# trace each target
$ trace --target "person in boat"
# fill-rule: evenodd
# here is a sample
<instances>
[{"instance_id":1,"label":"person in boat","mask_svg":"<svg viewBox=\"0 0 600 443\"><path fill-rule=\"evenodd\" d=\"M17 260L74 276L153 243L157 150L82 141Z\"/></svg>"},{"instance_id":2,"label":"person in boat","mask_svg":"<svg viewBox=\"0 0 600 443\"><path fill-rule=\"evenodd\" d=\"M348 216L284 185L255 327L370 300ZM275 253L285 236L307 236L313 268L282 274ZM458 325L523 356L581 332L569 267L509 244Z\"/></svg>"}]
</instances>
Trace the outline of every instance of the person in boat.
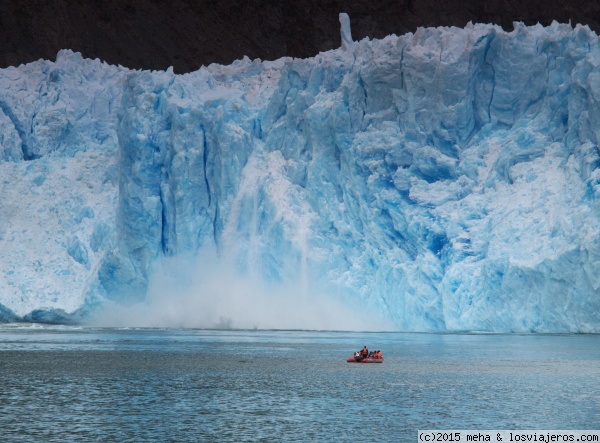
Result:
<instances>
[{"instance_id":1,"label":"person in boat","mask_svg":"<svg viewBox=\"0 0 600 443\"><path fill-rule=\"evenodd\" d=\"M383 358L382 353L379 349L376 354L377 358L381 359Z\"/></svg>"},{"instance_id":2,"label":"person in boat","mask_svg":"<svg viewBox=\"0 0 600 443\"><path fill-rule=\"evenodd\" d=\"M363 351L362 349L361 354L362 358L368 358L369 354L369 352L366 346L364 346Z\"/></svg>"}]
</instances>

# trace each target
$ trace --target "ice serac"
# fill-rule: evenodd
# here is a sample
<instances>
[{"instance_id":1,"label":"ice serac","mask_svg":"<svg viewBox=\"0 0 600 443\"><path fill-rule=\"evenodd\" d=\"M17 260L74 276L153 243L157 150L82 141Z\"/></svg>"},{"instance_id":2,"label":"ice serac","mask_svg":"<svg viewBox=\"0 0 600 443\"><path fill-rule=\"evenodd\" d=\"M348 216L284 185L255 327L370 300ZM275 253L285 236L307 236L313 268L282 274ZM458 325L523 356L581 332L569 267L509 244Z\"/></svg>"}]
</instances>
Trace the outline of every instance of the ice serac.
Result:
<instances>
[{"instance_id":1,"label":"ice serac","mask_svg":"<svg viewBox=\"0 0 600 443\"><path fill-rule=\"evenodd\" d=\"M6 319L33 317L58 321L72 315L85 315L102 303L130 304L144 300L157 263L165 257L198 255L208 251L232 263L231 272L258 274L268 285L291 281L308 292L326 293L352 307L391 320L397 329L412 331L483 331L600 332L600 156L598 145L600 122L600 48L598 36L586 27L557 24L529 27L517 23L510 34L493 25L469 25L465 28L429 28L399 37L352 42L348 20L341 16L342 48L307 59L284 59L273 62L241 60L229 66L210 65L186 76L165 72L128 71L62 51L55 63L41 62L0 71L0 173L3 199L0 203L0 316Z\"/></svg>"}]
</instances>

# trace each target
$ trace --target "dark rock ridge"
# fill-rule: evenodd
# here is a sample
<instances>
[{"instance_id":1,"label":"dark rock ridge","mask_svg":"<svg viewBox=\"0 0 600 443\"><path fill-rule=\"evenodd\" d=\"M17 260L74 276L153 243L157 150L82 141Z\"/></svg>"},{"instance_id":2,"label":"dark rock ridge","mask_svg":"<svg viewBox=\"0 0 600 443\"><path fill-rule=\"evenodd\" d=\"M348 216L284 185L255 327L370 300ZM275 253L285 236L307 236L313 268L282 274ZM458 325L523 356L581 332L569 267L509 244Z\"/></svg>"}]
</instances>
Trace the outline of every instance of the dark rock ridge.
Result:
<instances>
[{"instance_id":1,"label":"dark rock ridge","mask_svg":"<svg viewBox=\"0 0 600 443\"><path fill-rule=\"evenodd\" d=\"M587 24L596 32L600 32L600 2L571 0L554 1L488 0L384 0L380 1L364 0L341 1L337 0L297 0L293 2L270 0L170 0L107 0L99 1L53 0L31 0L26 2L12 0L0 2L0 67L23 64L41 58L54 60L58 49L70 49L80 52L87 58L99 58L111 64L120 64L130 68L165 69L172 65L176 73L190 72L213 62L227 64L246 55L253 59L273 60L283 56L306 57L340 46L338 14L346 11L350 16L354 39L359 40L365 37L378 38L394 33L398 35L414 31L420 26L464 26L468 21L499 24L506 30L511 30L513 21L521 21L529 25L539 22L546 25L553 21Z\"/></svg>"}]
</instances>

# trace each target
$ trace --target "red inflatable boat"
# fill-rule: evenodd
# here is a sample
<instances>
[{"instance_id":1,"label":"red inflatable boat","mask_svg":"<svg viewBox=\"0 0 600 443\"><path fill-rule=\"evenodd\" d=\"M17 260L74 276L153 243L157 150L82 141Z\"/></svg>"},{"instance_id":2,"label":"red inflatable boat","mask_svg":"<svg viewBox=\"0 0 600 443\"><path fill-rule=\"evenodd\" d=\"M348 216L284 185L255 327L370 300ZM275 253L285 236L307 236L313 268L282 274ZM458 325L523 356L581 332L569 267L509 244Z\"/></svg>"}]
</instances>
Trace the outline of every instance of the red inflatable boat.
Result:
<instances>
[{"instance_id":1,"label":"red inflatable boat","mask_svg":"<svg viewBox=\"0 0 600 443\"><path fill-rule=\"evenodd\" d=\"M358 359L358 360L354 357L349 357L347 360L348 363L383 363L383 358L370 358Z\"/></svg>"}]
</instances>

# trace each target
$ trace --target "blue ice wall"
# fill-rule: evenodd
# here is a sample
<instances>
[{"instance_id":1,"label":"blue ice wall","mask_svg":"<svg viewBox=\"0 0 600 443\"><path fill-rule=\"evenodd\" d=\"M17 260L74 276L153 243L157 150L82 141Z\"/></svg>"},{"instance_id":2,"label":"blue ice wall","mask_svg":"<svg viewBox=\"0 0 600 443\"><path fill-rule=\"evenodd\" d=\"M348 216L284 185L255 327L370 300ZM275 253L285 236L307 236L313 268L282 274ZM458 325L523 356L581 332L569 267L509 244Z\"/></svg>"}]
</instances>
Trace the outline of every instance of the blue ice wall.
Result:
<instances>
[{"instance_id":1,"label":"blue ice wall","mask_svg":"<svg viewBox=\"0 0 600 443\"><path fill-rule=\"evenodd\" d=\"M0 302L19 315L40 308L72 310L105 302L132 303L143 300L156 263L163 257L198 254L207 251L232 260L234 272L255 274L268 283L295 281L307 291L317 290L391 321L397 329L415 331L495 331L600 332L599 153L597 143L600 113L600 50L597 36L587 27L554 24L548 27L520 25L510 34L493 25L420 29L414 34L357 43L307 59L284 59L273 62L242 60L230 66L211 66L181 77L170 72L120 71L113 76L120 103L104 119L94 118L94 139L91 124L62 125L61 99L52 104L56 117L46 119L36 134L19 115L28 105L47 113L50 106L2 101L0 163L4 177L19 164L77 158L81 146L101 148L97 138L104 133L116 144L112 177L113 213L94 210L95 222L74 241L65 240L64 257L70 271L84 275L77 300L63 307L60 294L55 303L16 303L8 292L0 293ZM72 149L56 152L66 139L82 141ZM65 81L59 86L69 92L74 85ZM91 63L72 57L63 63ZM50 184L47 177L37 187L42 191ZM37 134L47 134L45 146ZM84 81L99 84L97 77ZM2 93L10 99L13 89ZM103 73L117 68L104 66Z\"/></svg>"}]
</instances>

